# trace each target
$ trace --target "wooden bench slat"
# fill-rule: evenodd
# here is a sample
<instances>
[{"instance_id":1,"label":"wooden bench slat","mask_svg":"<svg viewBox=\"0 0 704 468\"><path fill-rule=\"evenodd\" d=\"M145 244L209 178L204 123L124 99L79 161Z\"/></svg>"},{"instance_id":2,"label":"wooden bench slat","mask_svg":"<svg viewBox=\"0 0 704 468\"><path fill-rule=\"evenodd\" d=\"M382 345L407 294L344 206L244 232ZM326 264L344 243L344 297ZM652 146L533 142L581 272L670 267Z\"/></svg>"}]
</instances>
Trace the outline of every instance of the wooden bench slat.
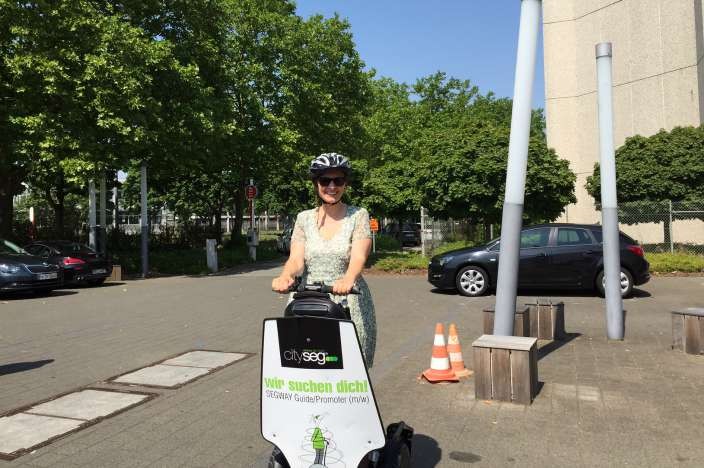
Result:
<instances>
[{"instance_id":1,"label":"wooden bench slat","mask_svg":"<svg viewBox=\"0 0 704 468\"><path fill-rule=\"evenodd\" d=\"M504 401L511 401L512 393L512 388L511 367L510 363L511 353L508 349L491 349L491 375L493 395L493 399Z\"/></svg>"}]
</instances>

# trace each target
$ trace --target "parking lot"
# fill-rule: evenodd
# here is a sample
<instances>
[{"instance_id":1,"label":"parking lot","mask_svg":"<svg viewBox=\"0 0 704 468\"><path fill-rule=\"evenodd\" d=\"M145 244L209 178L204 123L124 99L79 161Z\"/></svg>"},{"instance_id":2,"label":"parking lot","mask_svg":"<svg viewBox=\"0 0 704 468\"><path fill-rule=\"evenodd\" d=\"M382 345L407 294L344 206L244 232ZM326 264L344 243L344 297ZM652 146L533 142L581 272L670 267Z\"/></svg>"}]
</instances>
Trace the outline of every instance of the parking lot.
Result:
<instances>
[{"instance_id":1,"label":"parking lot","mask_svg":"<svg viewBox=\"0 0 704 468\"><path fill-rule=\"evenodd\" d=\"M367 278L374 295L379 326L376 360L371 376L384 423L403 419L416 429L414 467L450 466L700 466L704 455L704 406L700 397L704 382L704 358L671 350L671 309L704 305L704 277L655 278L624 303L627 313L625 342L607 342L605 335L603 300L586 293L553 295L548 291L518 298L525 303L538 296L565 301L567 341L542 344L539 363L540 394L530 407L474 400L473 378L451 385L430 385L416 378L429 365L435 322L457 323L467 366L472 367L471 342L482 333L481 309L494 303L494 296L471 299L454 294L433 292L423 276L380 275ZM0 467L36 466L217 466L242 467L263 466L271 449L259 433L259 360L262 318L280 315L286 299L268 290L275 267L206 277L178 277L108 283L104 287L58 291L47 297L0 298L0 413L6 413L80 388L119 389L155 394L148 401L13 460L0 462ZM192 350L207 350L231 353L257 353L178 388L170 389L117 385L107 379Z\"/></svg>"}]
</instances>

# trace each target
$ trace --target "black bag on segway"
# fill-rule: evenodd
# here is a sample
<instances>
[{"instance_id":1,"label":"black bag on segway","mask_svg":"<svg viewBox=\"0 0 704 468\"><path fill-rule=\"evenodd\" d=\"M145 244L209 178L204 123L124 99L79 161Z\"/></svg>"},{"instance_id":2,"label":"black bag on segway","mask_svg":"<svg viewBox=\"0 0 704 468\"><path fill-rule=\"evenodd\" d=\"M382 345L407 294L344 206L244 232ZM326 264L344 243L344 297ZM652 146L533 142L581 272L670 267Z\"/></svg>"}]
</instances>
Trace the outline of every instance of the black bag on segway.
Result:
<instances>
[{"instance_id":1,"label":"black bag on segway","mask_svg":"<svg viewBox=\"0 0 704 468\"><path fill-rule=\"evenodd\" d=\"M386 443L384 447L381 451L381 455L376 467L381 468L411 468L411 451L412 447L411 443L414 433L414 429L406 424L402 421L399 422L390 424L387 428L386 435Z\"/></svg>"},{"instance_id":2,"label":"black bag on segway","mask_svg":"<svg viewBox=\"0 0 704 468\"><path fill-rule=\"evenodd\" d=\"M332 301L327 293L311 291L302 291L294 293L293 300L287 306L284 313L284 317L301 316L323 317L337 319L350 320L349 308L344 305L345 300L343 300L343 304L339 304Z\"/></svg>"}]
</instances>

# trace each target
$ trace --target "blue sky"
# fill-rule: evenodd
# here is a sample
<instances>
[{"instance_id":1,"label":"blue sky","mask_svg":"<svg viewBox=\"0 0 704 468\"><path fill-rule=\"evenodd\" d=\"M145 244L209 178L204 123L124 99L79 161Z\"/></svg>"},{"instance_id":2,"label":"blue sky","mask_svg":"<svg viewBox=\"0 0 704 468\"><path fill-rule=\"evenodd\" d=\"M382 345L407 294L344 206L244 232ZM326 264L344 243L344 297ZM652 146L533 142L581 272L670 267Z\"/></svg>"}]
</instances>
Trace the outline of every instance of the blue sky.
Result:
<instances>
[{"instance_id":1,"label":"blue sky","mask_svg":"<svg viewBox=\"0 0 704 468\"><path fill-rule=\"evenodd\" d=\"M520 0L366 0L297 0L297 13L305 18L318 13L327 17L338 13L349 20L359 53L369 68L376 68L378 76L387 76L402 82L413 83L419 77L431 74L439 70L460 79L470 79L484 93L490 90L499 96L512 97L520 7ZM532 107L544 107L544 91L542 49L542 41L540 42Z\"/></svg>"}]
</instances>

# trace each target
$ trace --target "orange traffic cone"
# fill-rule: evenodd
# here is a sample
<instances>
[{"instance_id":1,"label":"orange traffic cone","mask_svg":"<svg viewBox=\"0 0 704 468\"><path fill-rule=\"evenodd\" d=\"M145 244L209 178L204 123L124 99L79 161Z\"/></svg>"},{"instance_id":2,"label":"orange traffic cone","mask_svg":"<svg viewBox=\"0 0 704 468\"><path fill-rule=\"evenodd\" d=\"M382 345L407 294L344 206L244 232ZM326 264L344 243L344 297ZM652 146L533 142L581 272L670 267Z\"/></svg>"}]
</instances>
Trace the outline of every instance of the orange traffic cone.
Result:
<instances>
[{"instance_id":1,"label":"orange traffic cone","mask_svg":"<svg viewBox=\"0 0 704 468\"><path fill-rule=\"evenodd\" d=\"M432 352L431 367L421 374L430 382L453 381L459 380L453 371L450 367L449 357L445 343L443 325L437 322L435 332L434 343Z\"/></svg>"},{"instance_id":2,"label":"orange traffic cone","mask_svg":"<svg viewBox=\"0 0 704 468\"><path fill-rule=\"evenodd\" d=\"M449 331L447 349L449 356L449 358L452 369L457 377L467 377L473 374L473 372L467 369L464 364L461 348L455 324L450 324Z\"/></svg>"}]
</instances>

